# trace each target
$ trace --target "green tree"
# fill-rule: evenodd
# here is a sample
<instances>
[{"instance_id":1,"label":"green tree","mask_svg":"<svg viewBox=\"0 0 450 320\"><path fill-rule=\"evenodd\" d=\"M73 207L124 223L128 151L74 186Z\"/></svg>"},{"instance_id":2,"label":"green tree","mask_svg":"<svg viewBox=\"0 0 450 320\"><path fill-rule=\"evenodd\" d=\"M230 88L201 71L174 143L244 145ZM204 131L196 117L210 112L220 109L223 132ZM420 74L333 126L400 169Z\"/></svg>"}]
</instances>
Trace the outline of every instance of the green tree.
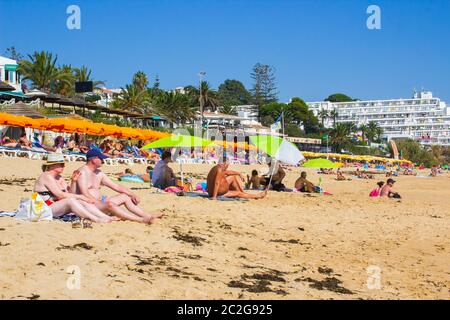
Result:
<instances>
[{"instance_id":1,"label":"green tree","mask_svg":"<svg viewBox=\"0 0 450 320\"><path fill-rule=\"evenodd\" d=\"M422 164L428 167L438 164L439 161L435 157L432 152L431 152L419 144L418 142L411 139L401 139L395 140L398 150L402 157L409 160L418 165ZM389 146L392 155L393 154L391 146Z\"/></svg>"},{"instance_id":2,"label":"green tree","mask_svg":"<svg viewBox=\"0 0 450 320\"><path fill-rule=\"evenodd\" d=\"M324 101L337 102L350 102L355 100L345 94L339 93L335 93L326 98Z\"/></svg>"},{"instance_id":3,"label":"green tree","mask_svg":"<svg viewBox=\"0 0 450 320\"><path fill-rule=\"evenodd\" d=\"M200 85L200 89L193 86L186 86L184 89L188 95L192 97L192 99L196 100L200 107L200 110L213 112L217 110L219 106L219 102L218 95L216 91L212 89L207 81L201 81Z\"/></svg>"},{"instance_id":4,"label":"green tree","mask_svg":"<svg viewBox=\"0 0 450 320\"><path fill-rule=\"evenodd\" d=\"M321 121L322 128L323 126L324 128L324 124L325 120L329 117L329 112L325 109L321 109L318 113L318 117Z\"/></svg>"},{"instance_id":5,"label":"green tree","mask_svg":"<svg viewBox=\"0 0 450 320\"><path fill-rule=\"evenodd\" d=\"M245 105L250 104L251 100L251 94L240 81L227 79L218 88L218 97L222 106L230 106Z\"/></svg>"},{"instance_id":6,"label":"green tree","mask_svg":"<svg viewBox=\"0 0 450 320\"><path fill-rule=\"evenodd\" d=\"M275 77L275 71L274 67L265 64L257 63L253 68L251 75L250 75L254 82L251 91L253 98L254 103L259 106L269 103L277 101L277 96L278 94L276 86Z\"/></svg>"},{"instance_id":7,"label":"green tree","mask_svg":"<svg viewBox=\"0 0 450 320\"><path fill-rule=\"evenodd\" d=\"M220 107L219 110L221 113L231 115L237 115L237 112L235 107L231 105L224 105Z\"/></svg>"},{"instance_id":8,"label":"green tree","mask_svg":"<svg viewBox=\"0 0 450 320\"><path fill-rule=\"evenodd\" d=\"M59 69L60 72L68 75L70 74L71 76L69 81L56 81L56 83L54 87L54 92L63 95L67 97L71 97L74 96L75 92L75 77L73 74L73 69L71 65L62 65Z\"/></svg>"},{"instance_id":9,"label":"green tree","mask_svg":"<svg viewBox=\"0 0 450 320\"><path fill-rule=\"evenodd\" d=\"M291 99L291 102L287 106L287 113L288 121L297 124L298 126L303 125L305 134L318 133L318 126L319 122L317 117L314 115L313 111L309 109L307 104L299 97L295 97Z\"/></svg>"},{"instance_id":10,"label":"green tree","mask_svg":"<svg viewBox=\"0 0 450 320\"><path fill-rule=\"evenodd\" d=\"M22 54L19 53L14 46L13 46L6 49L4 55L8 58L15 60L18 62L20 62L23 58Z\"/></svg>"},{"instance_id":11,"label":"green tree","mask_svg":"<svg viewBox=\"0 0 450 320\"><path fill-rule=\"evenodd\" d=\"M32 55L28 55L29 60L23 60L19 62L18 72L22 75L22 80L30 80L35 88L43 90L50 91L58 84L64 83L65 84L70 84L73 80L73 74L60 69L56 66L57 56L53 57L52 53L41 51L43 52L36 52Z\"/></svg>"},{"instance_id":12,"label":"green tree","mask_svg":"<svg viewBox=\"0 0 450 320\"><path fill-rule=\"evenodd\" d=\"M383 132L378 123L373 121L370 121L367 126L367 133L366 133L369 144L376 141L382 133Z\"/></svg>"},{"instance_id":13,"label":"green tree","mask_svg":"<svg viewBox=\"0 0 450 320\"><path fill-rule=\"evenodd\" d=\"M359 131L361 131L362 139L364 142L366 139L366 134L368 130L368 126L364 124L363 124L359 126Z\"/></svg>"},{"instance_id":14,"label":"green tree","mask_svg":"<svg viewBox=\"0 0 450 320\"><path fill-rule=\"evenodd\" d=\"M120 106L120 109L133 112L138 112L144 114L148 113L149 109L149 105L146 93L146 91L142 91L138 89L135 85L126 85L125 88L121 88L121 93L118 98L117 97L118 102L112 104L115 106Z\"/></svg>"},{"instance_id":15,"label":"green tree","mask_svg":"<svg viewBox=\"0 0 450 320\"><path fill-rule=\"evenodd\" d=\"M350 142L349 133L350 135L349 128L349 127L341 123L337 123L334 127L330 132L329 141L331 145L334 149L336 152L340 152L341 149L346 147Z\"/></svg>"},{"instance_id":16,"label":"green tree","mask_svg":"<svg viewBox=\"0 0 450 320\"><path fill-rule=\"evenodd\" d=\"M148 80L147 76L144 72L140 71L139 71L134 74L132 83L136 88L136 89L140 91L145 91L143 90L147 89L148 84Z\"/></svg>"},{"instance_id":17,"label":"green tree","mask_svg":"<svg viewBox=\"0 0 450 320\"><path fill-rule=\"evenodd\" d=\"M181 94L175 91L167 92L162 91L155 97L153 107L154 105L154 111L168 120L173 123L177 123L186 124L186 122L191 121L195 119L198 108L196 101L192 96Z\"/></svg>"},{"instance_id":18,"label":"green tree","mask_svg":"<svg viewBox=\"0 0 450 320\"><path fill-rule=\"evenodd\" d=\"M329 115L330 117L333 121L333 127L335 127L336 126L337 118L339 114L338 110L336 109L338 108L334 108L334 109L330 111Z\"/></svg>"}]
</instances>

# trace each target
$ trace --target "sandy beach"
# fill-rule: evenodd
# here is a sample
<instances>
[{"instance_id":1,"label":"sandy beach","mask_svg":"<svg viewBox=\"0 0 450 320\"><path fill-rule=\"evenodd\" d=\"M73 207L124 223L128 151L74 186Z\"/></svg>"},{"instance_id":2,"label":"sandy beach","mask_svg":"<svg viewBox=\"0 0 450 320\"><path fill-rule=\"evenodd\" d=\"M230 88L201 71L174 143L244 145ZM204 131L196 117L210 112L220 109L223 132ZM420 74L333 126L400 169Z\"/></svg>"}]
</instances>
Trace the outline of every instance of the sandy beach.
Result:
<instances>
[{"instance_id":1,"label":"sandy beach","mask_svg":"<svg viewBox=\"0 0 450 320\"><path fill-rule=\"evenodd\" d=\"M395 188L402 194L402 200L369 198L368 194L378 180L386 180L383 174L373 180L334 181L335 176L322 176L324 189L333 192L333 196L269 192L267 199L244 202L224 202L159 193L145 184L125 183L141 197L143 207L150 211L159 210L165 212L165 218L150 226L129 222L115 222L111 224L93 224L92 228L72 228L72 224L58 221L33 223L4 217L0 219L0 299L379 299L450 299L450 176L446 174L435 178L398 177ZM0 210L11 211L16 209L21 198L29 195L42 163L25 159L10 159L0 158ZM198 181L207 175L210 165L186 165L186 171L195 175ZM70 289L67 284L75 265L80 272L80 289ZM291 187L302 168L296 168L288 173L286 185ZM248 173L259 166L231 166L230 169ZM77 162L66 165L66 177L83 163ZM105 167L107 174L123 171L125 166ZM308 169L310 181L317 182L319 177L314 170ZM133 165L133 172L144 172L145 165Z\"/></svg>"}]
</instances>

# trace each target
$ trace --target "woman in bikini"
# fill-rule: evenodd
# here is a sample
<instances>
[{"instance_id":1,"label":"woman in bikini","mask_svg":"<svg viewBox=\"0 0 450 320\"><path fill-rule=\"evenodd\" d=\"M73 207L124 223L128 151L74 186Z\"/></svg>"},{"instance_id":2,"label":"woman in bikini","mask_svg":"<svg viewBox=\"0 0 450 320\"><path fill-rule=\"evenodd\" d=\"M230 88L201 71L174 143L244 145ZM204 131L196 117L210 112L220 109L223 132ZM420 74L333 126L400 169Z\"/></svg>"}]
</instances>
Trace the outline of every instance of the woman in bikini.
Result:
<instances>
[{"instance_id":1,"label":"woman in bikini","mask_svg":"<svg viewBox=\"0 0 450 320\"><path fill-rule=\"evenodd\" d=\"M78 195L70 192L71 188L67 184L62 176L64 169L64 159L62 155L58 154L50 154L46 163L42 166L43 172L37 180L34 187L34 191L37 192L51 209L54 217L61 216L65 214L72 213L82 218L86 218L95 222L104 223L111 222L113 219L99 210L94 204L94 201L82 195ZM74 186L81 172L75 171L72 177L71 186Z\"/></svg>"}]
</instances>

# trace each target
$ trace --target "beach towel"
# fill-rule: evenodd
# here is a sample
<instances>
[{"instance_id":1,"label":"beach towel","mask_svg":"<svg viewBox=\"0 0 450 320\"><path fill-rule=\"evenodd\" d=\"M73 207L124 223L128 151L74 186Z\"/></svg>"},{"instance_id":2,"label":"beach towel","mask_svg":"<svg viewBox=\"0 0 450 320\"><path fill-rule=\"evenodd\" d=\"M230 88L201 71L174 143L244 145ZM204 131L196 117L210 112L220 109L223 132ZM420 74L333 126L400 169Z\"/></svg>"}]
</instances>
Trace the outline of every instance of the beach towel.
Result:
<instances>
[{"instance_id":1,"label":"beach towel","mask_svg":"<svg viewBox=\"0 0 450 320\"><path fill-rule=\"evenodd\" d=\"M53 218L56 220L58 220L64 222L73 222L81 220L80 217L77 216L72 214L67 214L57 217Z\"/></svg>"},{"instance_id":2,"label":"beach towel","mask_svg":"<svg viewBox=\"0 0 450 320\"><path fill-rule=\"evenodd\" d=\"M13 217L17 214L16 210L15 212L10 212L0 211L0 217Z\"/></svg>"},{"instance_id":3,"label":"beach towel","mask_svg":"<svg viewBox=\"0 0 450 320\"><path fill-rule=\"evenodd\" d=\"M136 175L124 175L119 178L120 181L127 182L139 183L143 183L145 182L140 176Z\"/></svg>"},{"instance_id":4,"label":"beach towel","mask_svg":"<svg viewBox=\"0 0 450 320\"><path fill-rule=\"evenodd\" d=\"M202 198L211 199L207 193L189 192L184 192L184 196L192 197L197 198ZM217 199L219 201L234 201L247 202L248 200L249 199L235 198L229 198L222 196L218 196Z\"/></svg>"}]
</instances>

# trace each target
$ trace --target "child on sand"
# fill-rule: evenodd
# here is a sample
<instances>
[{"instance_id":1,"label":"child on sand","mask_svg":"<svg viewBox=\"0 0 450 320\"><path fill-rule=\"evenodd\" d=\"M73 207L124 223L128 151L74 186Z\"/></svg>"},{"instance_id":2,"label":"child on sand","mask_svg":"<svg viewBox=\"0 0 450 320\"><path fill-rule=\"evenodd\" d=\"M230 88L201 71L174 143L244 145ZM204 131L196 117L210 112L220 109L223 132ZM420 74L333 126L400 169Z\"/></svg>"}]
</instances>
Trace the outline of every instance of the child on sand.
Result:
<instances>
[{"instance_id":1,"label":"child on sand","mask_svg":"<svg viewBox=\"0 0 450 320\"><path fill-rule=\"evenodd\" d=\"M247 176L247 180L246 185L245 184L246 189L259 190L261 189L262 183L263 182L266 180L264 177L260 177L257 170L252 170L251 178L248 174Z\"/></svg>"},{"instance_id":2,"label":"child on sand","mask_svg":"<svg viewBox=\"0 0 450 320\"><path fill-rule=\"evenodd\" d=\"M373 189L370 193L369 196L372 197L379 197L381 193L381 190L384 184L384 182L383 181L379 181L378 183L377 181L378 188Z\"/></svg>"}]
</instances>

